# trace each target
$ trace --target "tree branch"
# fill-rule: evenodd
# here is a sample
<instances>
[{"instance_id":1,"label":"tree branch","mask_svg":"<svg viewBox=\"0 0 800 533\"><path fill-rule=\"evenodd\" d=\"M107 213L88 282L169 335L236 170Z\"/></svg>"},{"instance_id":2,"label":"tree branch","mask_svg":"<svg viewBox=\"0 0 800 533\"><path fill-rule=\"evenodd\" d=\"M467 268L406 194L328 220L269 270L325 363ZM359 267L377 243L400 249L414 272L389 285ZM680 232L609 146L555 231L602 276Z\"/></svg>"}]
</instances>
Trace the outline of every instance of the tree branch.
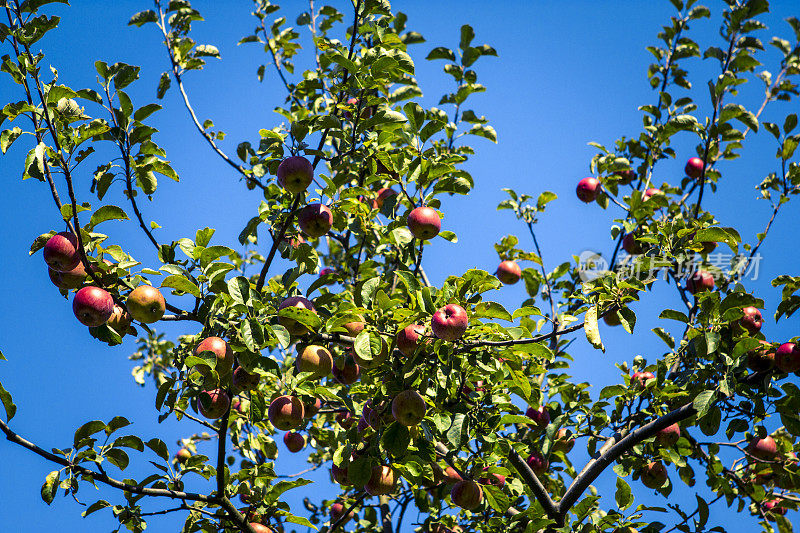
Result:
<instances>
[{"instance_id":1,"label":"tree branch","mask_svg":"<svg viewBox=\"0 0 800 533\"><path fill-rule=\"evenodd\" d=\"M544 509L548 517L554 520L558 521L560 516L559 507L551 498L546 489L533 471L529 466L515 450L511 448L508 457L509 461L517 471L524 482L534 495L536 499Z\"/></svg>"}]
</instances>

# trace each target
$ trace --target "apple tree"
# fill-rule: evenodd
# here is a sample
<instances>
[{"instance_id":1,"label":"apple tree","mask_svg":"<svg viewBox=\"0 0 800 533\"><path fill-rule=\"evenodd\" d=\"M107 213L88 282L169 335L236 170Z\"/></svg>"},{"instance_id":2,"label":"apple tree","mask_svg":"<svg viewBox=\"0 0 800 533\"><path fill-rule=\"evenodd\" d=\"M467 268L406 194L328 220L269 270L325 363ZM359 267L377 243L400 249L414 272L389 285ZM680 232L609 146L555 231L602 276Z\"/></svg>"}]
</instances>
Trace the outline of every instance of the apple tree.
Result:
<instances>
[{"instance_id":1,"label":"apple tree","mask_svg":"<svg viewBox=\"0 0 800 533\"><path fill-rule=\"evenodd\" d=\"M1 0L2 72L15 82L16 93L2 95L0 150L25 142L27 156L14 163L21 178L37 180L54 207L51 232L32 238L31 254L42 254L51 280L96 341L111 346L136 338L134 379L153 395L159 420L174 419L187 429L178 450L158 438L125 432L130 420L89 421L76 429L72 443L45 442L51 435L21 435L14 430L13 378L0 385L5 437L53 465L40 490L47 504L58 495L84 495L98 483L120 491L117 501L93 501L83 513L110 512L129 531L142 531L166 512L186 515L183 531L379 531L672 532L717 531L724 506L765 531L790 532L799 507L800 347L789 339L768 339L760 332L763 320L789 318L800 306L800 278L784 274L771 282L783 294L778 308L767 310L743 274L800 184L796 113L777 124L760 120L763 111L775 101L797 102L800 67L800 20L789 17L785 35L764 42L766 0L726 0L712 10L691 0L669 0L675 11L658 36L648 74L654 101L642 106L642 131L597 148L571 202L616 210L610 262L580 256L552 268L537 242L537 224L556 198L550 191L513 192L497 208L516 219L521 236L508 235L495 245L500 265L453 273L437 288L425 275L425 250L457 239L457 228L447 226L448 197L469 194L475 181L463 164L476 153L472 145L498 139L488 120L470 108L470 95L485 91L475 68L498 54L465 24L454 45L422 49L426 41L387 0L353 0L349 11L310 2L301 6L254 0L255 31L240 43L263 48L269 62L256 70L260 79L281 80L286 100L273 103L279 118L227 153L223 134L197 118L183 80L219 57L218 48L191 38L201 13L186 0L159 0L130 19L146 39L162 39L169 63L156 88L157 98L178 90L201 143L228 164L233 181L263 199L235 242L216 242L211 227L167 243L143 215L143 197L158 205L157 176L179 181L150 121L160 104L133 101L125 90L140 77L137 65L96 61L96 87L66 87L35 44L60 21L47 13L53 0ZM674 305L660 310L663 351L620 364L618 383L597 390L570 377L572 346L585 344L604 351L599 322L639 336L634 309L649 305L655 284L674 288ZM724 172L757 133L775 144L754 194L774 206L765 228L722 226L702 201L726 186ZM420 105L414 62L422 59L441 63L454 88L430 109ZM275 472L279 439L289 452L305 453L311 468L330 470L332 484L316 487L305 477L279 478ZM103 223L113 220L135 223L153 252L135 258ZM701 50L691 30L695 20L711 17L720 24L716 45ZM522 281L527 297L511 310L492 300L493 290ZM659 184L653 170L666 159L687 160L684 177ZM716 74L706 83L690 84L689 59L713 65ZM193 324L194 334L168 338L157 327L168 320ZM670 505L671 492L699 490L695 509ZM137 480L123 477L130 462L152 465L151 474ZM739 94L744 83L764 85L763 100L751 101ZM313 46L313 63L296 66L301 39ZM663 507L646 506L636 500L646 492L663 494ZM600 494L593 484L601 477L616 479L613 494ZM305 509L288 506L286 492L305 491ZM694 140L696 151L684 154L673 148L677 138ZM718 246L734 252L728 264L711 260ZM106 199L117 192L126 203L119 207ZM406 521L415 507L420 519L413 527Z\"/></svg>"}]
</instances>

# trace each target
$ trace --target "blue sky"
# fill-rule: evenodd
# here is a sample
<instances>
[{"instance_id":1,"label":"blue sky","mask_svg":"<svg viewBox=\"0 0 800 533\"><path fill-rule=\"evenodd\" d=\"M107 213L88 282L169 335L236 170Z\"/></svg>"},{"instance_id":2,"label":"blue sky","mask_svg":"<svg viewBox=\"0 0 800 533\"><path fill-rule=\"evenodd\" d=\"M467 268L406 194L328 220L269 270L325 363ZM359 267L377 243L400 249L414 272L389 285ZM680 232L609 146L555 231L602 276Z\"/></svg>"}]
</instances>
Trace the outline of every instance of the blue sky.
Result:
<instances>
[{"instance_id":1,"label":"blue sky","mask_svg":"<svg viewBox=\"0 0 800 533\"><path fill-rule=\"evenodd\" d=\"M641 125L640 105L656 103L644 74L652 57L645 49L673 11L669 2L614 1L527 2L421 1L395 2L393 7L409 14L409 27L425 35L427 42L412 48L424 104L435 105L440 95L452 88L439 63L423 61L433 46L456 46L460 24L473 25L477 42L493 45L501 57L481 59L475 66L488 92L474 96L470 108L488 117L498 133L499 145L479 138L470 139L478 154L467 165L477 184L471 196L443 199L443 227L459 234L457 245L439 239L425 252L425 266L434 284L472 267L493 271L498 260L492 244L511 232L530 248L524 227L516 224L510 212L495 212L505 186L534 196L547 189L559 194L537 229L545 263L550 269L586 249L609 253L613 245L608 229L615 212L579 202L573 193L577 181L589 174L590 140L609 145L621 135L638 135ZM73 316L70 305L50 283L41 256L28 257L29 245L37 235L61 226L45 184L19 178L27 146L21 139L0 161L5 190L0 203L6 226L0 237L7 283L0 285L0 348L9 361L0 363L0 380L19 406L12 428L45 448L70 446L74 430L85 421L124 416L136 423L131 430L146 438L158 435L176 452L176 439L203 429L190 422L157 424L152 386L138 388L130 378L132 341L111 349L93 340ZM233 243L261 200L238 183L238 177L199 139L173 87L151 123L161 131L155 136L183 180L179 185L162 178L154 202L141 202L145 219L159 222L158 240L168 241L192 235L198 227L216 227L215 243ZM210 118L229 135L220 147L233 155L237 142L256 139L258 128L275 126L281 119L271 111L285 96L272 70L262 84L255 77L256 66L269 62L258 45L235 45L256 26L249 1L196 1L207 22L195 25L194 39L219 46L223 59L185 77L187 88L200 119ZM94 60L142 65L141 79L128 90L137 107L155 101L155 87L160 73L168 68L167 56L154 25L138 29L125 25L133 13L150 7L150 2L74 0L71 8L56 6L53 11L62 15L62 25L37 44L60 73L60 81L75 88L96 87ZM23 449L0 440L0 531L109 531L117 524L106 510L82 520L78 503L60 496L48 508L37 493L51 465ZM650 328L669 325L657 319L659 308L680 306L675 290L661 282L635 311L640 312L635 343L620 329L601 327L607 353L594 352L579 336L571 348L576 379L589 381L594 392L621 379L613 364L642 354L653 360L665 350ZM766 202L755 202L755 185L774 169L772 137L761 132L749 138L749 153L739 161L719 165L725 177L723 190L705 201L723 225L735 226L750 243L767 222L770 208ZM791 203L784 207L763 247L760 278L747 286L766 302L766 337L781 341L796 335L797 317L775 324L771 317L781 294L768 283L779 274L799 275L795 222L798 209ZM135 224L110 222L105 230L142 262L154 265L155 257ZM694 154L694 139L686 135L676 140L677 160L659 163L654 174L655 183L679 181L685 160ZM694 58L686 62L701 113L708 109L705 82L717 66ZM713 19L694 22L691 33L703 49L718 42L719 2L712 2ZM769 35L792 35L782 18L800 13L794 1L772 2ZM492 297L512 309L525 298L523 286L506 287ZM88 504L101 497L116 503L122 495L83 487L77 497ZM762 87L754 81L743 90L740 101L751 108L760 104ZM679 485L670 500L694 508L694 490ZM89 164L77 183L78 199L91 202ZM176 531L181 520L174 516L153 520L151 531ZM134 457L125 475L143 477L150 456ZM293 456L278 461L280 474L304 469L303 459ZM741 523L718 504L711 516L736 530ZM20 98L19 87L1 76L0 91L4 100ZM171 335L196 332L196 325L181 323L161 327ZM773 104L761 117L769 121L786 113L787 104ZM613 494L614 475L609 469L596 486ZM647 503L664 505L664 500L632 482ZM108 195L109 203L125 205L119 189ZM304 495L300 488L289 502L298 504ZM309 477L322 481L327 476L321 469Z\"/></svg>"}]
</instances>

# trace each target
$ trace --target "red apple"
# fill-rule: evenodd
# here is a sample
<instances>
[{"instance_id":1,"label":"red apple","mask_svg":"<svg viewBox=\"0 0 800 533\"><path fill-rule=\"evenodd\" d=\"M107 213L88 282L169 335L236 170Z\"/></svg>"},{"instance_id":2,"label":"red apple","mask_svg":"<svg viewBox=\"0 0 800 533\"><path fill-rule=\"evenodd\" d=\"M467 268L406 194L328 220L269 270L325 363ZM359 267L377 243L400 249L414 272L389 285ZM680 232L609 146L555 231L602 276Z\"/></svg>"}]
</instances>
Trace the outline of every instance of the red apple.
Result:
<instances>
[{"instance_id":1,"label":"red apple","mask_svg":"<svg viewBox=\"0 0 800 533\"><path fill-rule=\"evenodd\" d=\"M390 188L380 188L377 193L376 198L372 201L372 205L373 209L381 209L386 200L393 196L397 196L397 192Z\"/></svg>"},{"instance_id":2,"label":"red apple","mask_svg":"<svg viewBox=\"0 0 800 533\"><path fill-rule=\"evenodd\" d=\"M545 473L549 466L549 461L538 452L533 451L526 461L531 470L538 475L541 475Z\"/></svg>"},{"instance_id":3,"label":"red apple","mask_svg":"<svg viewBox=\"0 0 800 533\"><path fill-rule=\"evenodd\" d=\"M316 309L311 301L301 296L292 296L283 300L279 306L279 310L289 307L296 307L309 310L316 313ZM282 325L293 335L303 335L309 332L308 328L295 320L287 317L279 317L277 321Z\"/></svg>"},{"instance_id":4,"label":"red apple","mask_svg":"<svg viewBox=\"0 0 800 533\"><path fill-rule=\"evenodd\" d=\"M648 188L644 193L643 197L645 201L655 195L660 195L664 192L657 188Z\"/></svg>"},{"instance_id":5,"label":"red apple","mask_svg":"<svg viewBox=\"0 0 800 533\"><path fill-rule=\"evenodd\" d=\"M406 357L411 357L415 352L420 343L420 339L424 336L425 329L423 325L413 324L404 328L397 333L396 340L397 349L401 351Z\"/></svg>"},{"instance_id":6,"label":"red apple","mask_svg":"<svg viewBox=\"0 0 800 533\"><path fill-rule=\"evenodd\" d=\"M310 161L304 157L300 156L292 156L283 160L279 165L277 171L277 183L286 190L294 194L300 193L306 190L313 180L314 173L314 169Z\"/></svg>"},{"instance_id":7,"label":"red apple","mask_svg":"<svg viewBox=\"0 0 800 533\"><path fill-rule=\"evenodd\" d=\"M392 415L397 422L406 426L414 426L420 423L424 418L427 408L424 398L415 390L406 390L396 395L392 402Z\"/></svg>"},{"instance_id":8,"label":"red apple","mask_svg":"<svg viewBox=\"0 0 800 533\"><path fill-rule=\"evenodd\" d=\"M198 356L205 351L210 351L216 356L216 370L221 379L231 374L234 360L234 355L232 350L225 340L219 337L213 336L204 339L196 346L194 354ZM201 365L197 368L206 368Z\"/></svg>"},{"instance_id":9,"label":"red apple","mask_svg":"<svg viewBox=\"0 0 800 533\"><path fill-rule=\"evenodd\" d=\"M327 233L331 229L333 222L333 215L330 209L325 205L318 203L313 203L302 208L298 213L297 218L300 229L307 235L313 238L321 237Z\"/></svg>"},{"instance_id":10,"label":"red apple","mask_svg":"<svg viewBox=\"0 0 800 533\"><path fill-rule=\"evenodd\" d=\"M360 368L351 355L348 354L338 360L334 361L332 372L334 378L340 383L344 385L350 385L354 383L359 379L360 373Z\"/></svg>"},{"instance_id":11,"label":"red apple","mask_svg":"<svg viewBox=\"0 0 800 533\"><path fill-rule=\"evenodd\" d=\"M759 332L763 324L763 319L760 310L753 306L749 306L742 309L744 316L740 319L738 323L752 335L754 335Z\"/></svg>"},{"instance_id":12,"label":"red apple","mask_svg":"<svg viewBox=\"0 0 800 533\"><path fill-rule=\"evenodd\" d=\"M257 533L273 533L272 529L260 523L256 522L250 522L249 524L253 530Z\"/></svg>"},{"instance_id":13,"label":"red apple","mask_svg":"<svg viewBox=\"0 0 800 533\"><path fill-rule=\"evenodd\" d=\"M776 441L769 435L764 438L754 437L747 446L746 450L749 455L759 460L766 461L770 461L774 460L778 453Z\"/></svg>"},{"instance_id":14,"label":"red apple","mask_svg":"<svg viewBox=\"0 0 800 533\"><path fill-rule=\"evenodd\" d=\"M456 470L456 469L451 466L447 466L444 472L445 478L445 484L454 484L464 480L462 477Z\"/></svg>"},{"instance_id":15,"label":"red apple","mask_svg":"<svg viewBox=\"0 0 800 533\"><path fill-rule=\"evenodd\" d=\"M257 389L261 377L257 374L247 372L243 367L239 366L234 370L232 380L232 385L234 392L239 392Z\"/></svg>"},{"instance_id":16,"label":"red apple","mask_svg":"<svg viewBox=\"0 0 800 533\"><path fill-rule=\"evenodd\" d=\"M98 287L92 286L81 288L75 295L73 301L73 311L77 319L83 324L90 327L99 326L106 323L112 315L114 310L114 302L112 296L106 291Z\"/></svg>"},{"instance_id":17,"label":"red apple","mask_svg":"<svg viewBox=\"0 0 800 533\"><path fill-rule=\"evenodd\" d=\"M774 515L786 515L788 509L782 506L781 507L782 499L773 499L763 503L762 506L765 512L770 513Z\"/></svg>"},{"instance_id":18,"label":"red apple","mask_svg":"<svg viewBox=\"0 0 800 533\"><path fill-rule=\"evenodd\" d=\"M312 372L314 378L320 378L326 376L331 372L333 365L333 359L329 350L322 346L316 345L307 345L298 356L296 360L296 368L298 372Z\"/></svg>"},{"instance_id":19,"label":"red apple","mask_svg":"<svg viewBox=\"0 0 800 533\"><path fill-rule=\"evenodd\" d=\"M221 389L214 389L201 392L198 398L198 411L205 417L211 419L217 419L223 416L228 410L230 406L230 400L226 392Z\"/></svg>"},{"instance_id":20,"label":"red apple","mask_svg":"<svg viewBox=\"0 0 800 533\"><path fill-rule=\"evenodd\" d=\"M112 328L121 336L125 336L129 331L133 319L126 308L115 303L112 314L109 318L106 324Z\"/></svg>"},{"instance_id":21,"label":"red apple","mask_svg":"<svg viewBox=\"0 0 800 533\"><path fill-rule=\"evenodd\" d=\"M68 272L74 269L80 262L80 256L77 237L71 232L60 232L50 237L44 246L43 251L44 260L50 268L59 272Z\"/></svg>"},{"instance_id":22,"label":"red apple","mask_svg":"<svg viewBox=\"0 0 800 533\"><path fill-rule=\"evenodd\" d=\"M441 220L438 213L432 208L425 206L414 208L407 216L407 225L413 236L420 240L431 239L437 235L441 229Z\"/></svg>"},{"instance_id":23,"label":"red apple","mask_svg":"<svg viewBox=\"0 0 800 533\"><path fill-rule=\"evenodd\" d=\"M378 496L388 494L394 490L397 479L397 473L389 466L381 466L377 465L372 467L371 472L371 477L364 486L364 490L369 494L373 496Z\"/></svg>"},{"instance_id":24,"label":"red apple","mask_svg":"<svg viewBox=\"0 0 800 533\"><path fill-rule=\"evenodd\" d=\"M332 463L331 469L331 473L333 478L335 482L341 485L350 485L351 483L348 477L348 467L339 467Z\"/></svg>"},{"instance_id":25,"label":"red apple","mask_svg":"<svg viewBox=\"0 0 800 533\"><path fill-rule=\"evenodd\" d=\"M351 412L341 412L336 415L335 419L339 425L346 429L351 428L355 421Z\"/></svg>"},{"instance_id":26,"label":"red apple","mask_svg":"<svg viewBox=\"0 0 800 533\"><path fill-rule=\"evenodd\" d=\"M715 284L713 275L706 271L699 270L693 273L686 281L686 287L689 292L693 294L697 294L701 292L709 291L713 290Z\"/></svg>"},{"instance_id":27,"label":"red apple","mask_svg":"<svg viewBox=\"0 0 800 533\"><path fill-rule=\"evenodd\" d=\"M301 425L304 415L304 407L300 399L295 396L289 396L286 395L278 397L272 401L268 409L268 417L273 426L282 431L287 431L295 428Z\"/></svg>"},{"instance_id":28,"label":"red apple","mask_svg":"<svg viewBox=\"0 0 800 533\"><path fill-rule=\"evenodd\" d=\"M514 261L507 260L500 263L495 273L496 277L504 284L508 285L517 283L520 279L522 274L521 267Z\"/></svg>"},{"instance_id":29,"label":"red apple","mask_svg":"<svg viewBox=\"0 0 800 533\"><path fill-rule=\"evenodd\" d=\"M341 503L337 502L330 506L330 512L331 522L337 522L344 514L346 510L345 506ZM343 523L344 525L348 521L353 518L354 514L352 510L347 516Z\"/></svg>"},{"instance_id":30,"label":"red apple","mask_svg":"<svg viewBox=\"0 0 800 533\"><path fill-rule=\"evenodd\" d=\"M565 453L569 453L574 446L575 442L575 438L569 435L568 431L564 428L560 428L556 434L553 442L552 447L553 451L559 451Z\"/></svg>"},{"instance_id":31,"label":"red apple","mask_svg":"<svg viewBox=\"0 0 800 533\"><path fill-rule=\"evenodd\" d=\"M302 450L305 445L305 440L304 436L296 432L286 432L283 438L284 443L289 451L292 453L296 453Z\"/></svg>"},{"instance_id":32,"label":"red apple","mask_svg":"<svg viewBox=\"0 0 800 533\"><path fill-rule=\"evenodd\" d=\"M129 293L126 304L129 312L134 319L145 324L153 323L161 319L165 312L166 308L166 303L164 297L158 289L148 285L140 285Z\"/></svg>"},{"instance_id":33,"label":"red apple","mask_svg":"<svg viewBox=\"0 0 800 533\"><path fill-rule=\"evenodd\" d=\"M625 251L629 254L633 255L637 255L642 253L643 249L640 243L636 239L633 233L628 233L623 237L622 246Z\"/></svg>"},{"instance_id":34,"label":"red apple","mask_svg":"<svg viewBox=\"0 0 800 533\"><path fill-rule=\"evenodd\" d=\"M675 445L681 436L680 426L676 423L675 423L659 431L656 435L656 442L666 447L671 447Z\"/></svg>"},{"instance_id":35,"label":"red apple","mask_svg":"<svg viewBox=\"0 0 800 533\"><path fill-rule=\"evenodd\" d=\"M304 402L304 415L306 418L310 418L316 415L322 407L321 399L317 398L312 401L308 401Z\"/></svg>"},{"instance_id":36,"label":"red apple","mask_svg":"<svg viewBox=\"0 0 800 533\"><path fill-rule=\"evenodd\" d=\"M191 456L191 452L187 449L186 448L182 448L175 454L175 458L177 462L182 464L186 462Z\"/></svg>"},{"instance_id":37,"label":"red apple","mask_svg":"<svg viewBox=\"0 0 800 533\"><path fill-rule=\"evenodd\" d=\"M790 373L800 371L800 347L790 341L779 346L775 353L775 363L777 368L783 372Z\"/></svg>"},{"instance_id":38,"label":"red apple","mask_svg":"<svg viewBox=\"0 0 800 533\"><path fill-rule=\"evenodd\" d=\"M704 163L702 159L697 157L691 157L687 162L685 167L685 171L686 175L692 178L696 179L700 178L703 172L704 167Z\"/></svg>"},{"instance_id":39,"label":"red apple","mask_svg":"<svg viewBox=\"0 0 800 533\"><path fill-rule=\"evenodd\" d=\"M77 289L83 284L87 277L86 271L82 263L80 261L77 266L71 270L66 272L60 272L48 267L48 272L50 279L55 286L62 289Z\"/></svg>"},{"instance_id":40,"label":"red apple","mask_svg":"<svg viewBox=\"0 0 800 533\"><path fill-rule=\"evenodd\" d=\"M656 462L651 462L645 465L640 472L640 479L645 486L652 489L659 489L667 480L667 472L665 467L661 462L655 461Z\"/></svg>"},{"instance_id":41,"label":"red apple","mask_svg":"<svg viewBox=\"0 0 800 533\"><path fill-rule=\"evenodd\" d=\"M628 185L633 181L636 176L636 171L629 169L628 170L618 171L614 173L618 178L618 183L621 185Z\"/></svg>"},{"instance_id":42,"label":"red apple","mask_svg":"<svg viewBox=\"0 0 800 533\"><path fill-rule=\"evenodd\" d=\"M321 269L319 272L319 277L321 278L328 275L334 274L337 272L333 269L328 267ZM331 285L335 284L335 281L329 281L324 284L327 285Z\"/></svg>"},{"instance_id":43,"label":"red apple","mask_svg":"<svg viewBox=\"0 0 800 533\"><path fill-rule=\"evenodd\" d=\"M343 326L347 331L349 336L356 337L360 332L364 330L366 324L364 322L362 317L360 317L362 320L345 323Z\"/></svg>"},{"instance_id":44,"label":"red apple","mask_svg":"<svg viewBox=\"0 0 800 533\"><path fill-rule=\"evenodd\" d=\"M587 177L579 181L576 190L577 197L584 203L591 203L596 199L600 192L600 180L594 177Z\"/></svg>"},{"instance_id":45,"label":"red apple","mask_svg":"<svg viewBox=\"0 0 800 533\"><path fill-rule=\"evenodd\" d=\"M454 341L460 339L464 334L468 326L468 317L464 308L456 304L449 304L436 311L431 320L431 326L434 334L437 338L449 341Z\"/></svg>"},{"instance_id":46,"label":"red apple","mask_svg":"<svg viewBox=\"0 0 800 533\"><path fill-rule=\"evenodd\" d=\"M775 366L775 354L772 349L772 345L764 340L760 340L760 347L750 351L747 355L747 366L755 372L762 372L770 370Z\"/></svg>"},{"instance_id":47,"label":"red apple","mask_svg":"<svg viewBox=\"0 0 800 533\"><path fill-rule=\"evenodd\" d=\"M525 415L533 420L535 425L540 429L544 429L550 423L551 419L549 412L545 406L541 406L537 409L532 408L534 407L529 407L526 411Z\"/></svg>"},{"instance_id":48,"label":"red apple","mask_svg":"<svg viewBox=\"0 0 800 533\"><path fill-rule=\"evenodd\" d=\"M482 477L477 481L483 485L491 485L501 487L505 485L506 479L504 475L493 473L489 474L490 477ZM487 472L489 469L489 467L485 467L482 472Z\"/></svg>"},{"instance_id":49,"label":"red apple","mask_svg":"<svg viewBox=\"0 0 800 533\"><path fill-rule=\"evenodd\" d=\"M372 108L369 106L363 106L358 116L362 119L369 119L372 115ZM354 111L358 109L359 105L359 98L352 97L346 101L347 105L352 107ZM352 120L353 114L351 111L346 109L342 115L348 120Z\"/></svg>"},{"instance_id":50,"label":"red apple","mask_svg":"<svg viewBox=\"0 0 800 533\"><path fill-rule=\"evenodd\" d=\"M474 481L470 480L463 480L455 484L451 490L451 499L454 504L464 509L472 510L479 506L483 499L483 491L480 485Z\"/></svg>"},{"instance_id":51,"label":"red apple","mask_svg":"<svg viewBox=\"0 0 800 533\"><path fill-rule=\"evenodd\" d=\"M631 377L631 385L635 388L644 389L647 381L656 378L654 374L650 372L635 372Z\"/></svg>"}]
</instances>

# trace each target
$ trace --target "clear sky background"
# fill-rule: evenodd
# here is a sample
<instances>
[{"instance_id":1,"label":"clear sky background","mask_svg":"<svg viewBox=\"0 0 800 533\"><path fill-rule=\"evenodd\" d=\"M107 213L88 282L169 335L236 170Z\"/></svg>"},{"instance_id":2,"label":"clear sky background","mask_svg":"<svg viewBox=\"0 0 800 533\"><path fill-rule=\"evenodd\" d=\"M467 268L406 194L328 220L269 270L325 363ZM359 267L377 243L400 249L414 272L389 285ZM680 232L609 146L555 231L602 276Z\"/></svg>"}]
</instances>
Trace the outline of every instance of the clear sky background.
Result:
<instances>
[{"instance_id":1,"label":"clear sky background","mask_svg":"<svg viewBox=\"0 0 800 533\"><path fill-rule=\"evenodd\" d=\"M426 105L435 105L442 93L452 90L452 80L441 72L442 62L423 61L431 47L457 45L460 24L469 23L475 28L477 44L489 43L501 57L481 59L475 67L488 92L471 97L469 107L488 117L498 133L499 144L470 137L478 153L467 165L477 184L471 196L443 199L444 227L459 234L457 245L438 239L425 253L425 266L434 284L473 267L493 271L498 260L492 245L509 232L519 236L523 247L532 247L525 230L508 212L495 212L505 186L534 196L547 189L559 194L538 227L538 237L549 269L587 249L610 253L614 246L608 228L616 212L578 202L573 191L578 180L589 174L590 140L611 146L617 137L638 135L642 122L637 107L657 101L644 75L652 57L645 49L674 11L669 1L597 1L394 1L394 8L409 14L409 27L423 34L428 42L411 48ZM7 282L0 285L0 348L9 361L0 363L0 379L19 407L11 425L17 432L47 449L70 447L74 430L85 421L123 416L136 423L129 429L146 439L158 435L176 452L176 440L204 429L191 421L157 423L153 386L136 387L130 375L133 340L112 349L94 340L74 318L69 304L50 283L41 255L27 256L34 237L62 225L45 184L20 179L24 157L31 144L21 139L0 161L4 192L0 196L2 265ZM163 226L156 238L169 242L208 226L218 228L214 243L231 244L257 208L261 196L246 190L234 172L210 151L194 129L173 86L150 123L161 131L155 137L182 178L179 184L161 178L154 203L141 202L144 217ZM284 100L284 90L271 69L262 84L255 77L257 65L270 63L258 45L235 45L255 27L251 1L195 2L207 21L195 25L194 39L218 46L223 58L184 78L199 119L210 118L229 135L220 147L232 155L238 142L257 139L258 128L275 126L282 119L271 111ZM73 6L46 9L63 16L60 27L34 46L46 52L45 62L59 69L61 81L74 88L97 87L94 60L142 65L141 79L128 89L136 107L155 101L156 80L169 64L156 27L133 28L126 25L132 13L152 7L149 2L72 0ZM0 440L0 531L61 532L111 531L117 524L107 509L82 520L81 507L70 498L58 497L49 508L39 498L39 488L54 466L18 446ZM635 343L623 330L600 326L607 353L592 350L579 334L570 351L575 358L574 377L590 382L594 398L603 386L622 380L614 364L642 354L652 360L664 354L664 346L649 329L660 326L674 329L674 325L657 319L659 308L681 306L675 289L661 281L635 310L640 313ZM764 132L748 137L749 151L741 160L718 165L723 174L723 191L703 201L724 225L733 225L751 243L769 219L769 204L755 201L755 187L775 166L773 138ZM797 316L776 325L771 317L781 294L768 283L779 274L798 275L797 207L791 203L783 208L765 245L758 281L747 284L766 304L764 332L770 340L785 340L797 334ZM111 222L104 229L144 264L152 267L157 261L135 224ZM655 184L680 181L685 160L694 154L695 138L683 133L675 142L678 158L656 166ZM701 112L708 111L706 80L717 72L716 61L686 60ZM764 42L777 33L790 40L793 34L781 18L800 15L800 6L789 0L773 3ZM720 43L717 31L722 2L711 1L712 19L693 23L691 35L703 48ZM756 521L746 515L734 516L721 503L712 508L711 519L733 531L754 530ZM133 453L125 474L109 467L113 477L145 477L151 455ZM677 484L669 503L681 503L691 513L699 487L687 488L671 473ZM122 500L119 492L83 486L77 496L85 504L102 497L114 503ZM303 456L288 456L281 442L277 471L288 474L306 468ZM523 286L506 287L491 297L514 309L525 297ZM298 506L305 495L335 494L335 487L315 485L289 493L289 503ZM759 81L743 89L740 102L756 110L764 94ZM183 518L173 515L153 519L148 531L177 531ZM90 163L78 177L78 201L90 201ZM20 88L2 75L0 89L4 101L22 99ZM610 469L596 483L613 506L614 475ZM645 503L664 506L666 500L629 479ZM173 336L198 331L193 323L156 325ZM787 110L786 104L773 104L761 118L769 121ZM284 2L292 21L306 2ZM126 206L118 187L108 194L106 202ZM327 471L321 469L308 477L326 483ZM147 510L167 509L169 502L150 502ZM767 69L774 72L776 54L769 52ZM585 459L578 450L573 453L578 470ZM671 514L652 517L670 523ZM349 13L346 2L332 2ZM212 490L201 482L192 489ZM406 525L418 518L409 512Z\"/></svg>"}]
</instances>

